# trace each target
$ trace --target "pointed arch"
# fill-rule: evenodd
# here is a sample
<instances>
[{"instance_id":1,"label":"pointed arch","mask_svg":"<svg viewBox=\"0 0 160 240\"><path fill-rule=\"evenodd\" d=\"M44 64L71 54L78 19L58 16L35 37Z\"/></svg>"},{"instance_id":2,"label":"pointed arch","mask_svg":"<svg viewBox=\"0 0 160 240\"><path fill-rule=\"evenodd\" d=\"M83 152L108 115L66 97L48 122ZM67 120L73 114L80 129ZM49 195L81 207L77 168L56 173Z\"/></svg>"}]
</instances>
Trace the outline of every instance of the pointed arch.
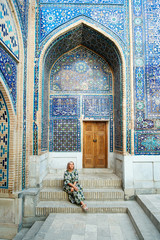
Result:
<instances>
[{"instance_id":1,"label":"pointed arch","mask_svg":"<svg viewBox=\"0 0 160 240\"><path fill-rule=\"evenodd\" d=\"M106 40L106 44L108 44L108 47L106 47L106 54L110 54L110 62L113 62L112 55L113 52L115 57L116 54L117 61L121 69L121 73L119 72L121 79L122 110L123 116L120 112L122 123L122 136L123 134L122 144L123 146L121 150L125 155L126 149L126 100L125 102L126 96L126 61L124 51L124 46L123 42L118 41L109 33L103 29L101 29L92 23L87 23L85 19L80 19L75 23L71 24L65 28L61 29L54 34L44 45L39 59L39 99L38 106L39 104L37 119L36 123L38 127L38 142L41 142L41 134L42 128L41 124L42 118L45 114L43 112L43 107L42 102L44 102L43 93L43 87L47 82L43 83L44 79L48 79L48 75L45 75L45 70L49 71L50 65L47 67L47 63L52 64L55 58L51 58L51 53L53 57L55 53L56 53L62 49L62 45L56 48L56 44L62 42L62 40L72 32L77 31L81 32L81 40L79 39L75 44L75 38L69 39L74 42L73 46L80 44L85 45L86 43L83 38L83 32L82 27L87 28L96 33L99 37L99 39L102 38ZM64 42L65 46L67 52L69 49L69 41ZM99 54L103 56L102 52L104 49L102 44L101 49ZM62 55L65 51L60 51ZM91 45L86 47L93 47ZM50 55L50 58L46 58ZM46 64L46 69L44 68ZM67 46L68 43L68 48Z\"/></svg>"}]
</instances>

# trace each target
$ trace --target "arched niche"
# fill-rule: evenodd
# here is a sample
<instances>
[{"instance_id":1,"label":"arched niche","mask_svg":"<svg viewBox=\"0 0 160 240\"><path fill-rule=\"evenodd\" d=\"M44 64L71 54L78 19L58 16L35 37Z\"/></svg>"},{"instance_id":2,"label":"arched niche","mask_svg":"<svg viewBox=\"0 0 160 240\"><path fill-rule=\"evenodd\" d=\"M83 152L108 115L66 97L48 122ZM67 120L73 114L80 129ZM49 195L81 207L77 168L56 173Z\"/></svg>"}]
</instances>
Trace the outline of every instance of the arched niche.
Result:
<instances>
[{"instance_id":1,"label":"arched niche","mask_svg":"<svg viewBox=\"0 0 160 240\"><path fill-rule=\"evenodd\" d=\"M41 146L42 150L48 150L48 108L49 80L49 76L52 66L57 59L64 54L69 51L80 45L81 45L93 51L102 57L107 61L111 68L113 72L114 78L114 119L115 133L114 146L115 150L119 151L123 151L124 131L123 120L122 122L124 106L122 108L123 102L123 94L124 90L122 86L124 79L124 74L122 61L122 57L118 48L112 40L105 36L101 33L87 25L82 23L76 27L70 30L66 33L60 36L52 42L46 51L43 59L42 80L42 127Z\"/></svg>"}]
</instances>

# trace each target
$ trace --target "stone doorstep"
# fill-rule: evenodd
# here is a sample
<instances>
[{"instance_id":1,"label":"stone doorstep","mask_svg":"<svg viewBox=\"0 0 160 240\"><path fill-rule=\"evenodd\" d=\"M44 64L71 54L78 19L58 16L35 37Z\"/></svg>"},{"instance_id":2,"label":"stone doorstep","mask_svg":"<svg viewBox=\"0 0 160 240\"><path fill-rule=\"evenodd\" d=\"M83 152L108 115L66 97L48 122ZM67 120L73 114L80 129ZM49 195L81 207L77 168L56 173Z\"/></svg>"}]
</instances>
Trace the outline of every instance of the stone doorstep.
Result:
<instances>
[{"instance_id":1,"label":"stone doorstep","mask_svg":"<svg viewBox=\"0 0 160 240\"><path fill-rule=\"evenodd\" d=\"M123 193L122 189L110 189L104 188L102 189L84 189L84 192L86 200L102 200L100 201L107 200L123 200L124 198L124 191ZM60 201L64 200L68 200L68 194L63 191L62 188L45 188L40 191L40 197L39 195L40 201L54 201L60 200Z\"/></svg>"},{"instance_id":2,"label":"stone doorstep","mask_svg":"<svg viewBox=\"0 0 160 240\"><path fill-rule=\"evenodd\" d=\"M101 203L102 207L97 208L97 213L104 213L102 214L109 213L127 213L138 235L139 239L152 240L158 240L160 239L160 235L156 228L155 227L148 218L144 212L140 207L135 201L129 202L118 202L114 203L111 204ZM45 239L45 236L47 232L53 223L55 218L56 214L62 215L63 217L63 214L57 213L51 213L47 218L46 220L39 231L34 239L35 240L41 240ZM92 212L88 211L86 211L88 212L83 214L92 214ZM93 206L93 202L89 207L90 210L92 204ZM76 207L80 209L80 207L76 206ZM119 212L118 210L118 205L119 207ZM81 213L82 215L82 211L81 209Z\"/></svg>"},{"instance_id":3,"label":"stone doorstep","mask_svg":"<svg viewBox=\"0 0 160 240\"><path fill-rule=\"evenodd\" d=\"M147 199L145 195L138 195L137 194L136 199L138 203L142 208L152 222L158 230L160 233L160 208L158 212L158 210L152 203L152 202Z\"/></svg>"}]
</instances>

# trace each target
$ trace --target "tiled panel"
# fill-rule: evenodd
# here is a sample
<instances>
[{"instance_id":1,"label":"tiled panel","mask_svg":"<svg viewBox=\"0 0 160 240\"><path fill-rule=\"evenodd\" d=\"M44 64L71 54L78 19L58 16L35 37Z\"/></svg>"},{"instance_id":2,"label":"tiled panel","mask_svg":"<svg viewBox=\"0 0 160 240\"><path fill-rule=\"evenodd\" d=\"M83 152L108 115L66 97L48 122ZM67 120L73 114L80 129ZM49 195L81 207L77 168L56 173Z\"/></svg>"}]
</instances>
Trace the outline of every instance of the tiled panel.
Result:
<instances>
[{"instance_id":1,"label":"tiled panel","mask_svg":"<svg viewBox=\"0 0 160 240\"><path fill-rule=\"evenodd\" d=\"M80 97L72 96L52 96L51 94L50 99L50 119L59 118L71 118L69 119L75 118L79 118L80 116Z\"/></svg>"},{"instance_id":2,"label":"tiled panel","mask_svg":"<svg viewBox=\"0 0 160 240\"><path fill-rule=\"evenodd\" d=\"M83 96L83 113L85 118L97 118L95 119L102 118L109 119L110 117L111 107L113 103L112 102L112 96L97 96L93 95L95 96Z\"/></svg>"},{"instance_id":3,"label":"tiled panel","mask_svg":"<svg viewBox=\"0 0 160 240\"><path fill-rule=\"evenodd\" d=\"M1 0L0 5L0 39L9 49L16 57L19 57L19 48L18 39L15 26L10 9L9 8L6 0Z\"/></svg>"},{"instance_id":4,"label":"tiled panel","mask_svg":"<svg viewBox=\"0 0 160 240\"><path fill-rule=\"evenodd\" d=\"M56 120L51 120L50 123L50 135L50 142L49 149L50 151L67 152L76 152L81 151L80 146L80 124L79 120L75 119L60 119Z\"/></svg>"},{"instance_id":5,"label":"tiled panel","mask_svg":"<svg viewBox=\"0 0 160 240\"><path fill-rule=\"evenodd\" d=\"M9 159L9 119L8 110L5 101L1 92L0 90L0 188L4 188L7 189L8 187L8 177Z\"/></svg>"},{"instance_id":6,"label":"tiled panel","mask_svg":"<svg viewBox=\"0 0 160 240\"><path fill-rule=\"evenodd\" d=\"M160 6L159 1L151 1L147 0L143 1L138 1L134 0L133 10L134 44L134 56L135 74L134 72L135 80L135 129L140 131L135 131L135 154L160 154L160 149L158 146L160 134L157 130L159 130L159 123L158 118L160 118L160 96L159 92L160 86L160 76L159 63L160 55L159 40L160 36L159 29L160 23L159 10Z\"/></svg>"},{"instance_id":7,"label":"tiled panel","mask_svg":"<svg viewBox=\"0 0 160 240\"><path fill-rule=\"evenodd\" d=\"M136 132L135 135L136 154L140 154L141 155L146 154L151 155L158 154L159 156L160 152L160 134L156 132L148 132L142 131L144 132Z\"/></svg>"},{"instance_id":8,"label":"tiled panel","mask_svg":"<svg viewBox=\"0 0 160 240\"><path fill-rule=\"evenodd\" d=\"M147 92L147 114L149 118L160 118L160 102L159 97L160 97L159 93L160 89L160 66L159 68L160 60L160 30L159 32L160 26L160 2L156 0L157 1L152 1L146 0L146 5L144 2L145 16L145 23L147 27L146 28L145 34L146 42L146 76L147 80L146 84Z\"/></svg>"},{"instance_id":9,"label":"tiled panel","mask_svg":"<svg viewBox=\"0 0 160 240\"><path fill-rule=\"evenodd\" d=\"M95 0L40 0L40 3L71 3L82 4L86 4L90 3L91 4L95 4ZM124 0L96 0L96 4L124 4Z\"/></svg>"},{"instance_id":10,"label":"tiled panel","mask_svg":"<svg viewBox=\"0 0 160 240\"><path fill-rule=\"evenodd\" d=\"M5 81L5 83L8 89L12 99L15 110L16 111L17 92L17 64L9 54L0 46L0 70L2 73L4 77Z\"/></svg>"},{"instance_id":11,"label":"tiled panel","mask_svg":"<svg viewBox=\"0 0 160 240\"><path fill-rule=\"evenodd\" d=\"M99 57L93 52L83 47L80 47L66 54L57 61L51 71L50 82L50 89L54 91L74 91L93 92L112 93L112 76L111 71L107 63L103 59Z\"/></svg>"}]
</instances>

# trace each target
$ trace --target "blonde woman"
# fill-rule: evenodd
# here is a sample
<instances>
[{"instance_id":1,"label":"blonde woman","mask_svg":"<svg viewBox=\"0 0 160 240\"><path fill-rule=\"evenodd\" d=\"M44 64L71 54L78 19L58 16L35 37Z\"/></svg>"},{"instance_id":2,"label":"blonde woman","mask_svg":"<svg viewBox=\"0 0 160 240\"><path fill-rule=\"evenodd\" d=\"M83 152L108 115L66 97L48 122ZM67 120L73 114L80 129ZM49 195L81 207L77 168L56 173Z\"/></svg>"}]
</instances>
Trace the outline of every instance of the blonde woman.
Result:
<instances>
[{"instance_id":1,"label":"blonde woman","mask_svg":"<svg viewBox=\"0 0 160 240\"><path fill-rule=\"evenodd\" d=\"M67 165L67 169L64 173L64 185L63 190L68 193L68 196L71 203L73 203L80 204L83 210L88 210L87 205L83 202L85 199L83 192L83 188L82 187L78 182L78 172L76 168L75 170L74 163L75 162L70 161Z\"/></svg>"}]
</instances>

